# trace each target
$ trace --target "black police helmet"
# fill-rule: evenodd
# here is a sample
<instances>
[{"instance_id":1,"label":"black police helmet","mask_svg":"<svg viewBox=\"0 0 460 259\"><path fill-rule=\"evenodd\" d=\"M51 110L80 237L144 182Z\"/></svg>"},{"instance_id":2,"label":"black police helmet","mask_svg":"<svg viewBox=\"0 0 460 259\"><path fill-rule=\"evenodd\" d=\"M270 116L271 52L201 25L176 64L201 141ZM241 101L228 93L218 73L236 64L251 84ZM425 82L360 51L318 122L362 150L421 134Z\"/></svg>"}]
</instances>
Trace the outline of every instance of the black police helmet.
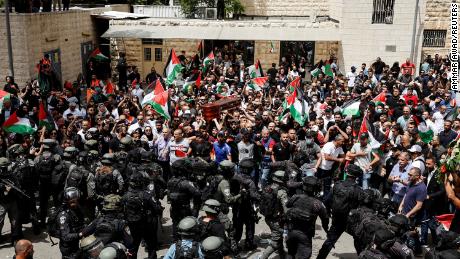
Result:
<instances>
[{"instance_id":1,"label":"black police helmet","mask_svg":"<svg viewBox=\"0 0 460 259\"><path fill-rule=\"evenodd\" d=\"M354 164L349 164L345 169L345 171L349 177L354 177L358 178L359 177L363 174L363 170L358 166Z\"/></svg>"},{"instance_id":2,"label":"black police helmet","mask_svg":"<svg viewBox=\"0 0 460 259\"><path fill-rule=\"evenodd\" d=\"M303 189L306 193L313 194L314 194L320 191L321 186L321 182L316 177L312 176L307 176L302 179L302 183Z\"/></svg>"}]
</instances>

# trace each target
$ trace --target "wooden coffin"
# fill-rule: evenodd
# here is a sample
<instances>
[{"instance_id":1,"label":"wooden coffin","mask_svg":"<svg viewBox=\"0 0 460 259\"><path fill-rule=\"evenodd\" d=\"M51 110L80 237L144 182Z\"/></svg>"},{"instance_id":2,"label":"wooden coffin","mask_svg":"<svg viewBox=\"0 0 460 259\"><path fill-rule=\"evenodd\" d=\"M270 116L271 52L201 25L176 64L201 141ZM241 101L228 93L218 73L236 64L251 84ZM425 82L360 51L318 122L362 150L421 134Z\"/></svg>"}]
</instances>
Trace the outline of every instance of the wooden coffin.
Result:
<instances>
[{"instance_id":1,"label":"wooden coffin","mask_svg":"<svg viewBox=\"0 0 460 259\"><path fill-rule=\"evenodd\" d=\"M238 97L227 97L218 100L212 103L209 103L202 106L203 112L203 116L206 121L210 121L216 118L219 119L222 111L231 109L239 107L241 104L241 99Z\"/></svg>"}]
</instances>

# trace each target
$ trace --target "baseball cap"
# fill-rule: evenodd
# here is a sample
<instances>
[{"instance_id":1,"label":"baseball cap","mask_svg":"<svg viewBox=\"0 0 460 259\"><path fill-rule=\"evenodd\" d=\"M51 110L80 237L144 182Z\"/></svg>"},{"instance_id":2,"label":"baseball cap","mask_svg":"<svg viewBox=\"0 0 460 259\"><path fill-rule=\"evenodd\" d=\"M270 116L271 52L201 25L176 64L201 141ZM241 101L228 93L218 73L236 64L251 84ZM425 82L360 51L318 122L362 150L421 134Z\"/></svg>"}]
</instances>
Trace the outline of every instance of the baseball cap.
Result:
<instances>
[{"instance_id":1,"label":"baseball cap","mask_svg":"<svg viewBox=\"0 0 460 259\"><path fill-rule=\"evenodd\" d=\"M422 148L418 145L413 145L408 151L408 152L415 153L420 153L422 152Z\"/></svg>"}]
</instances>

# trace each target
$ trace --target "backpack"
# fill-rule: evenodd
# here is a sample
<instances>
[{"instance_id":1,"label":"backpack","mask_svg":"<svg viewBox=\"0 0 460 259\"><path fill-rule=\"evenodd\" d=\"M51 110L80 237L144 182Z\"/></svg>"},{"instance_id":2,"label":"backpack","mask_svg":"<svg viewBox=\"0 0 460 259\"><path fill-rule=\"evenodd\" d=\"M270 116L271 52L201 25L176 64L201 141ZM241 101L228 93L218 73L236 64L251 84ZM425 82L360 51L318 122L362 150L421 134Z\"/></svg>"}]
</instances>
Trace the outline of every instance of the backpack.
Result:
<instances>
[{"instance_id":1,"label":"backpack","mask_svg":"<svg viewBox=\"0 0 460 259\"><path fill-rule=\"evenodd\" d=\"M104 245L105 245L109 242L110 242L115 233L115 229L113 220L109 220L108 218L102 216L102 220L96 225L96 229L94 233L94 236L101 240Z\"/></svg>"},{"instance_id":2,"label":"backpack","mask_svg":"<svg viewBox=\"0 0 460 259\"><path fill-rule=\"evenodd\" d=\"M96 192L99 194L107 195L113 192L117 189L118 185L118 184L113 174L114 173L97 173L95 179Z\"/></svg>"},{"instance_id":3,"label":"backpack","mask_svg":"<svg viewBox=\"0 0 460 259\"><path fill-rule=\"evenodd\" d=\"M52 172L51 177L51 183L56 186L64 185L68 172L69 174L70 162L63 161L57 166L56 166Z\"/></svg>"},{"instance_id":4,"label":"backpack","mask_svg":"<svg viewBox=\"0 0 460 259\"><path fill-rule=\"evenodd\" d=\"M53 207L49 209L48 216L46 223L46 226L49 237L60 238L60 234L59 217L60 214L63 210L62 206L61 208L59 208Z\"/></svg>"},{"instance_id":5,"label":"backpack","mask_svg":"<svg viewBox=\"0 0 460 259\"><path fill-rule=\"evenodd\" d=\"M167 187L169 191L168 195L168 199L169 199L171 203L181 203L185 201L186 195L180 192L181 191L179 187L180 184L183 180L179 178L173 178L171 179L170 179L167 185L169 185Z\"/></svg>"},{"instance_id":6,"label":"backpack","mask_svg":"<svg viewBox=\"0 0 460 259\"><path fill-rule=\"evenodd\" d=\"M333 192L332 203L331 207L333 214L348 215L349 211L354 208L353 207L352 205L354 197L353 197L355 190L355 186L353 185L343 184L339 184L335 186L334 185Z\"/></svg>"},{"instance_id":7,"label":"backpack","mask_svg":"<svg viewBox=\"0 0 460 259\"><path fill-rule=\"evenodd\" d=\"M126 193L124 199L125 203L124 205L125 217L128 222L137 222L141 220L142 219L142 215L144 215L144 204L140 192L131 192L131 191Z\"/></svg>"},{"instance_id":8,"label":"backpack","mask_svg":"<svg viewBox=\"0 0 460 259\"><path fill-rule=\"evenodd\" d=\"M356 237L360 239L364 244L369 244L373 242L375 234L378 230L383 229L387 229L388 227L384 222L379 219L376 215L372 214L368 214L364 215L361 222L356 230Z\"/></svg>"},{"instance_id":9,"label":"backpack","mask_svg":"<svg viewBox=\"0 0 460 259\"><path fill-rule=\"evenodd\" d=\"M53 154L48 152L45 152L40 156L36 165L36 167L41 177L50 177L53 170L55 166L55 160Z\"/></svg>"},{"instance_id":10,"label":"backpack","mask_svg":"<svg viewBox=\"0 0 460 259\"><path fill-rule=\"evenodd\" d=\"M195 241L192 241L192 247L189 249L184 249L184 248L181 243L181 240L178 240L175 245L176 249L175 250L175 254L174 258L177 259L195 259L199 258L198 247L199 247L199 243Z\"/></svg>"},{"instance_id":11,"label":"backpack","mask_svg":"<svg viewBox=\"0 0 460 259\"><path fill-rule=\"evenodd\" d=\"M261 214L266 217L273 217L277 215L279 210L279 205L277 196L278 188L273 186L274 185L267 185L263 190L260 197L259 208Z\"/></svg>"},{"instance_id":12,"label":"backpack","mask_svg":"<svg viewBox=\"0 0 460 259\"><path fill-rule=\"evenodd\" d=\"M291 222L307 224L311 223L312 220L314 220L314 218L307 210L298 208L297 207L293 207L288 209L286 215L287 219Z\"/></svg>"},{"instance_id":13,"label":"backpack","mask_svg":"<svg viewBox=\"0 0 460 259\"><path fill-rule=\"evenodd\" d=\"M218 187L223 178L221 177L223 176L210 176L208 179L206 187L203 189L202 194L202 200L203 202L209 199L213 199L215 194L217 193Z\"/></svg>"}]
</instances>

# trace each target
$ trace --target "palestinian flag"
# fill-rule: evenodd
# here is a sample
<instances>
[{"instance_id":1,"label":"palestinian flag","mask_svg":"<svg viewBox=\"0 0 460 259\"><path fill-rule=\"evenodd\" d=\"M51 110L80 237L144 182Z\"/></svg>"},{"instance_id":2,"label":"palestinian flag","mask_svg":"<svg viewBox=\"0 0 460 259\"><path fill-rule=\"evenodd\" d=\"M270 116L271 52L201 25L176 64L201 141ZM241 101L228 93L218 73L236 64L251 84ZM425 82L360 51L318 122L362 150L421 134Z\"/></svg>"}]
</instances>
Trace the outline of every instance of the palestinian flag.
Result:
<instances>
[{"instance_id":1,"label":"palestinian flag","mask_svg":"<svg viewBox=\"0 0 460 259\"><path fill-rule=\"evenodd\" d=\"M182 66L173 48L171 51L168 60L167 65L165 68L165 76L167 77L166 81L166 85L171 85L176 79L178 75L181 71L183 67Z\"/></svg>"},{"instance_id":2,"label":"palestinian flag","mask_svg":"<svg viewBox=\"0 0 460 259\"><path fill-rule=\"evenodd\" d=\"M184 93L188 93L191 91L193 91L193 85L194 85L198 88L200 88L201 82L201 72L197 73L199 74L196 73L189 76L183 86L183 91Z\"/></svg>"},{"instance_id":3,"label":"palestinian flag","mask_svg":"<svg viewBox=\"0 0 460 259\"><path fill-rule=\"evenodd\" d=\"M309 107L308 103L304 100L299 100L297 97L297 91L294 91L291 95L287 97L285 101L283 102L283 106L284 110L289 110L290 113L292 118L302 126L306 123L305 122L309 119Z\"/></svg>"},{"instance_id":4,"label":"palestinian flag","mask_svg":"<svg viewBox=\"0 0 460 259\"><path fill-rule=\"evenodd\" d=\"M156 83L155 90L144 97L142 102L142 106L151 105L154 110L159 114L166 118L166 119L170 119L169 113L168 110L168 102L169 94L167 90L165 90L160 81L161 80L156 80Z\"/></svg>"},{"instance_id":5,"label":"palestinian flag","mask_svg":"<svg viewBox=\"0 0 460 259\"><path fill-rule=\"evenodd\" d=\"M370 145L372 149L376 149L380 148L381 145L379 141L376 139L375 134L377 130L375 128L371 123L369 123L368 119L365 117L362 122L361 125L358 136L359 136L364 133L366 133L369 135L368 142Z\"/></svg>"},{"instance_id":6,"label":"palestinian flag","mask_svg":"<svg viewBox=\"0 0 460 259\"><path fill-rule=\"evenodd\" d=\"M103 91L106 95L114 94L114 87L110 80L106 80L105 85Z\"/></svg>"},{"instance_id":7,"label":"palestinian flag","mask_svg":"<svg viewBox=\"0 0 460 259\"><path fill-rule=\"evenodd\" d=\"M4 130L9 133L28 134L33 134L36 130L36 128L32 127L32 126L28 118L22 118L17 116L16 112L15 112L4 122L3 127Z\"/></svg>"},{"instance_id":8,"label":"palestinian flag","mask_svg":"<svg viewBox=\"0 0 460 259\"><path fill-rule=\"evenodd\" d=\"M6 92L7 91L0 90L0 111L3 107L3 102L6 100L10 100L11 96L10 93Z\"/></svg>"},{"instance_id":9,"label":"palestinian flag","mask_svg":"<svg viewBox=\"0 0 460 259\"><path fill-rule=\"evenodd\" d=\"M422 121L418 126L418 133L421 139L424 143L430 143L434 136L434 134L433 130L428 127L425 121Z\"/></svg>"},{"instance_id":10,"label":"palestinian flag","mask_svg":"<svg viewBox=\"0 0 460 259\"><path fill-rule=\"evenodd\" d=\"M379 94L374 98L373 99L372 101L377 104L380 103L381 103L385 104L386 102L386 92L382 92Z\"/></svg>"},{"instance_id":11,"label":"palestinian flag","mask_svg":"<svg viewBox=\"0 0 460 259\"><path fill-rule=\"evenodd\" d=\"M457 118L459 114L458 107L455 107L449 111L444 117L444 120L448 120L453 121Z\"/></svg>"},{"instance_id":12,"label":"palestinian flag","mask_svg":"<svg viewBox=\"0 0 460 259\"><path fill-rule=\"evenodd\" d=\"M202 69L203 73L206 73L206 71L209 66L213 61L214 63L215 56L214 58L214 53L211 51L207 57L203 60L203 67Z\"/></svg>"},{"instance_id":13,"label":"palestinian flag","mask_svg":"<svg viewBox=\"0 0 460 259\"><path fill-rule=\"evenodd\" d=\"M252 65L248 67L248 72L251 78L263 77L263 70L262 68L259 60L257 60L256 64Z\"/></svg>"},{"instance_id":14,"label":"palestinian flag","mask_svg":"<svg viewBox=\"0 0 460 259\"><path fill-rule=\"evenodd\" d=\"M322 71L325 75L333 77L334 75L330 64L328 63L326 63L321 69Z\"/></svg>"},{"instance_id":15,"label":"palestinian flag","mask_svg":"<svg viewBox=\"0 0 460 259\"><path fill-rule=\"evenodd\" d=\"M249 87L255 91L261 91L262 89L262 88L268 80L268 77L259 77L252 79L248 85Z\"/></svg>"},{"instance_id":16,"label":"palestinian flag","mask_svg":"<svg viewBox=\"0 0 460 259\"><path fill-rule=\"evenodd\" d=\"M51 130L56 129L56 125L53 119L49 113L49 112L46 111L43 103L41 102L39 105L39 114L38 112L39 126L40 128L44 126L45 126L47 130Z\"/></svg>"},{"instance_id":17,"label":"palestinian flag","mask_svg":"<svg viewBox=\"0 0 460 259\"><path fill-rule=\"evenodd\" d=\"M318 68L316 68L310 72L312 77L318 77L321 72L322 71Z\"/></svg>"},{"instance_id":18,"label":"palestinian flag","mask_svg":"<svg viewBox=\"0 0 460 259\"><path fill-rule=\"evenodd\" d=\"M355 99L354 99L347 102L342 106L342 114L346 116L359 116L360 114L360 109L359 111L361 101L360 101L359 98Z\"/></svg>"},{"instance_id":19,"label":"palestinian flag","mask_svg":"<svg viewBox=\"0 0 460 259\"><path fill-rule=\"evenodd\" d=\"M135 90L136 86L140 83L136 80L138 79L134 79L131 84L133 90L134 88Z\"/></svg>"},{"instance_id":20,"label":"palestinian flag","mask_svg":"<svg viewBox=\"0 0 460 259\"><path fill-rule=\"evenodd\" d=\"M107 56L103 55L99 49L100 48L95 48L97 49L94 49L90 56L90 58L92 58L96 60L97 61L103 62L105 61L109 61L109 58Z\"/></svg>"},{"instance_id":21,"label":"palestinian flag","mask_svg":"<svg viewBox=\"0 0 460 259\"><path fill-rule=\"evenodd\" d=\"M276 52L275 51L275 47L272 40L271 42L270 40L270 48L269 52L272 53Z\"/></svg>"},{"instance_id":22,"label":"palestinian flag","mask_svg":"<svg viewBox=\"0 0 460 259\"><path fill-rule=\"evenodd\" d=\"M290 86L290 92L294 92L293 91L300 88L301 84L301 77L299 77L301 76L297 77L292 81L291 82L289 86Z\"/></svg>"}]
</instances>

